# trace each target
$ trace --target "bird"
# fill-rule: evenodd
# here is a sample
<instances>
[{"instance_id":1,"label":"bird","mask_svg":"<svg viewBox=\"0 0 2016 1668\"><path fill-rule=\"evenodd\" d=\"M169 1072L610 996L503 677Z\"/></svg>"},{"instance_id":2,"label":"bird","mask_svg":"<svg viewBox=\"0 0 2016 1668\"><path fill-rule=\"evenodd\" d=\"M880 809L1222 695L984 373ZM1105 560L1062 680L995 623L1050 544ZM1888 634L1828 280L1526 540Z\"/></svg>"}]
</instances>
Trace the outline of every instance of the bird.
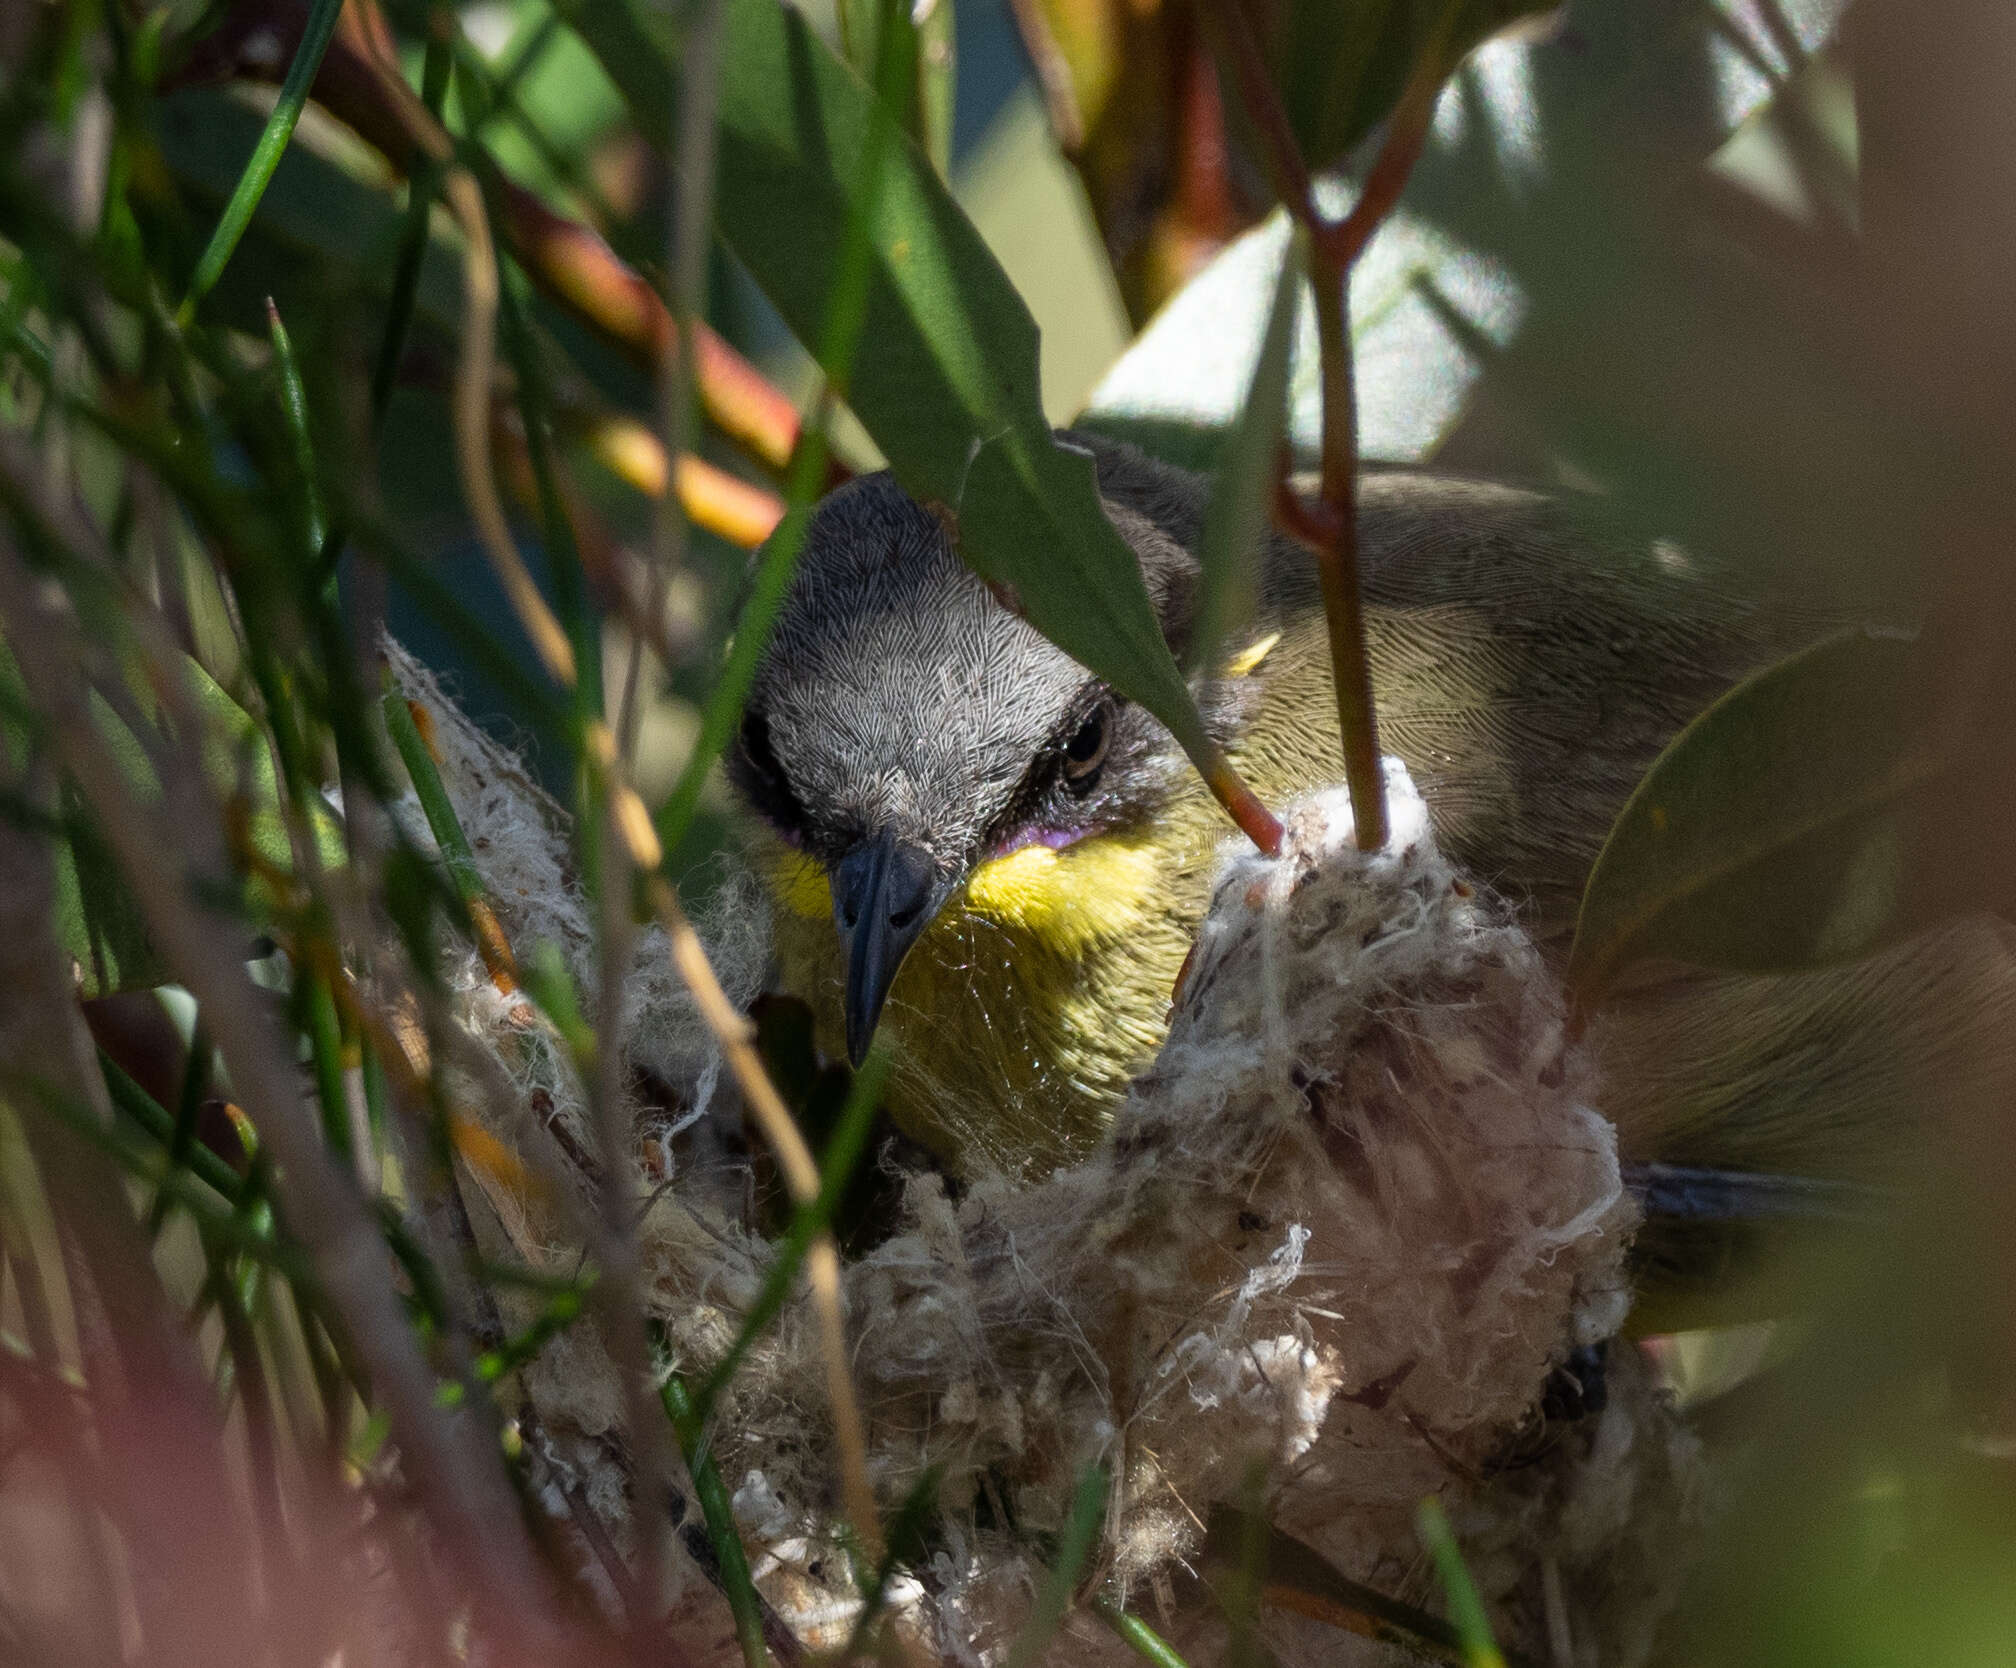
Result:
<instances>
[{"instance_id":1,"label":"bird","mask_svg":"<svg viewBox=\"0 0 2016 1668\"><path fill-rule=\"evenodd\" d=\"M825 497L809 520L794 580L761 655L727 764L771 898L779 982L811 1004L821 1047L859 1062L878 1035L892 1060L885 1104L896 1125L958 1177L1037 1178L1094 1150L1135 1076L1153 1060L1230 824L1155 717L1054 647L959 559L955 527L884 472L858 478ZM1508 899L1554 969L1563 968L1583 885L1621 806L1674 734L1741 678L1840 626L1840 616L1759 593L1696 552L1635 532L1596 497L1405 468L1366 468L1359 481L1358 528L1368 655L1382 748L1402 759L1427 803L1438 840L1469 876ZM1589 1030L1624 1155L1665 1175L1881 1176L1900 1115L1941 1071L1958 1095L2009 1082L2016 987L2000 922L1964 922L1843 967L1764 975L1663 968L1609 998ZM1317 569L1299 542L1263 533L1250 611L1237 638L1191 679L1207 727L1263 801L1275 806L1340 778L1342 754ZM1104 510L1136 557L1160 626L1180 664L1190 658L1209 482L1120 441L1065 429L1059 443L1091 455Z\"/></svg>"}]
</instances>

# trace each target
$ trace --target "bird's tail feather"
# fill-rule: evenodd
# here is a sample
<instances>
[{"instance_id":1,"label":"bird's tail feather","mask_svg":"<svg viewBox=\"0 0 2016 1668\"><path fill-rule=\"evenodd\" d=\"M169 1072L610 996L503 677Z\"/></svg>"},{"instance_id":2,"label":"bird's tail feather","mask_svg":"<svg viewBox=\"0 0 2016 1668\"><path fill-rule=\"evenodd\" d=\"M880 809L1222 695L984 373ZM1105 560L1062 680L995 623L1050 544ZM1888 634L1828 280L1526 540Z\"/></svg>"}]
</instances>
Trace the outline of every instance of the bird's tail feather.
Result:
<instances>
[{"instance_id":1,"label":"bird's tail feather","mask_svg":"<svg viewBox=\"0 0 2016 1668\"><path fill-rule=\"evenodd\" d=\"M1754 1311L1763 1292L1783 1292L1768 1272L1788 1248L1883 1215L1880 1200L1909 1190L1946 1131L2016 1104L2016 927L1983 916L1954 922L1850 965L1779 975L1687 975L1633 991L1610 1002L1593 1030L1603 1067L1605 1109L1618 1126L1621 1150L1642 1176L1720 1176L1724 1185L1688 1192L1685 1210L1657 1188L1648 1193L1637 1258L1648 1310L1670 1315L1681 1293L1693 1324L1733 1318L1703 1296L1728 1298ZM1788 1212L1780 1207L1794 1197L1812 1208ZM1831 1208L1852 1197L1853 1210Z\"/></svg>"}]
</instances>

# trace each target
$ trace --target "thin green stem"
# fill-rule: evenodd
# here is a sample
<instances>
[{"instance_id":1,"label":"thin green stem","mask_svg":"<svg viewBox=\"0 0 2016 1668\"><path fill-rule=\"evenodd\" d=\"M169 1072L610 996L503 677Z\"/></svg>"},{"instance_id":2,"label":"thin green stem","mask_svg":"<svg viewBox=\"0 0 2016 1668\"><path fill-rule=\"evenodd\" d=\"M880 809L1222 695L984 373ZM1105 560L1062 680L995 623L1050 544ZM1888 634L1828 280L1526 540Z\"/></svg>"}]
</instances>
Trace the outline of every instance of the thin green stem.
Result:
<instances>
[{"instance_id":1,"label":"thin green stem","mask_svg":"<svg viewBox=\"0 0 2016 1668\"><path fill-rule=\"evenodd\" d=\"M765 1638L763 1605L753 1581L730 1498L715 1461L693 1396L677 1371L667 1371L659 1392L690 1476L715 1555L721 1586L733 1615L736 1634L746 1668L767 1668L770 1659Z\"/></svg>"},{"instance_id":2,"label":"thin green stem","mask_svg":"<svg viewBox=\"0 0 2016 1668\"><path fill-rule=\"evenodd\" d=\"M878 97L863 146L861 187L851 203L815 355L825 379L799 435L787 476L787 514L766 544L721 677L705 709L693 750L655 824L669 864L689 829L708 774L736 730L761 656L794 574L808 524L808 508L826 485L826 416L845 393L864 324L871 279L872 230L885 160L896 140L895 111L902 108L908 72L914 67L914 32L906 5L887 6L876 76Z\"/></svg>"},{"instance_id":3,"label":"thin green stem","mask_svg":"<svg viewBox=\"0 0 2016 1668\"><path fill-rule=\"evenodd\" d=\"M1067 1613L1081 1577L1091 1560L1103 1521L1110 1482L1105 1466L1094 1464L1081 1473L1067 1520L1059 1537L1055 1559L1041 1581L1031 1614L1019 1632L1006 1661L1006 1668L1033 1668L1042 1658Z\"/></svg>"},{"instance_id":4,"label":"thin green stem","mask_svg":"<svg viewBox=\"0 0 2016 1668\"><path fill-rule=\"evenodd\" d=\"M345 1093L340 1021L330 981L318 970L303 967L300 971L303 1028L309 1041L314 1080L322 1112L325 1135L333 1149L354 1163L354 1154Z\"/></svg>"},{"instance_id":5,"label":"thin green stem","mask_svg":"<svg viewBox=\"0 0 2016 1668\"><path fill-rule=\"evenodd\" d=\"M242 1189L242 1177L220 1156L200 1142L192 1142L177 1157L178 1119L161 1107L146 1090L101 1050L99 1062L113 1106L169 1152L174 1167L160 1184L164 1192L170 1190L175 1172L184 1167L228 1203L236 1204Z\"/></svg>"},{"instance_id":6,"label":"thin green stem","mask_svg":"<svg viewBox=\"0 0 2016 1668\"><path fill-rule=\"evenodd\" d=\"M1459 1636L1468 1668L1506 1668L1506 1660L1495 1640L1483 1604L1472 1580L1441 1502L1432 1495L1421 1502L1416 1511L1416 1530L1433 1558L1443 1584L1452 1621Z\"/></svg>"},{"instance_id":7,"label":"thin green stem","mask_svg":"<svg viewBox=\"0 0 2016 1668\"><path fill-rule=\"evenodd\" d=\"M1190 1668L1185 1659L1142 1619L1122 1609L1111 1600L1101 1595L1093 1599L1091 1607L1096 1615L1139 1657L1153 1668Z\"/></svg>"},{"instance_id":8,"label":"thin green stem","mask_svg":"<svg viewBox=\"0 0 2016 1668\"><path fill-rule=\"evenodd\" d=\"M327 519L320 493L304 383L293 346L273 297L265 299L269 335L279 376L282 406L296 466L301 476L304 504L306 544L311 553L321 551L327 534Z\"/></svg>"},{"instance_id":9,"label":"thin green stem","mask_svg":"<svg viewBox=\"0 0 2016 1668\"><path fill-rule=\"evenodd\" d=\"M430 212L438 187L440 170L430 162L419 162L409 172L406 216L371 384L371 411L374 430L381 422L397 384L397 374L414 313L428 242ZM438 26L429 32L422 69L422 101L436 120L440 119L453 62L450 40Z\"/></svg>"}]
</instances>

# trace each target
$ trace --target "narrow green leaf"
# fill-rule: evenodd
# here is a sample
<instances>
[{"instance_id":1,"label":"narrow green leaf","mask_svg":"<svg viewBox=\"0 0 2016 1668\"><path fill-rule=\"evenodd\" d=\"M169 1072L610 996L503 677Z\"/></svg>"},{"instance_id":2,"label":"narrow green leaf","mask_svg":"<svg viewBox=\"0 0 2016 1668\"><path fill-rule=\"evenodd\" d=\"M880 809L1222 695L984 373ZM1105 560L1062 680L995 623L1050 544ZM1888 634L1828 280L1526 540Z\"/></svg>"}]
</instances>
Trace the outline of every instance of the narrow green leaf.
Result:
<instances>
[{"instance_id":1,"label":"narrow green leaf","mask_svg":"<svg viewBox=\"0 0 2016 1668\"><path fill-rule=\"evenodd\" d=\"M268 296L266 303L269 336L280 381L281 406L304 496L305 537L308 550L320 553L329 528L318 481L313 440L310 428L305 387L293 345L275 302Z\"/></svg>"},{"instance_id":2,"label":"narrow green leaf","mask_svg":"<svg viewBox=\"0 0 2016 1668\"><path fill-rule=\"evenodd\" d=\"M1092 1609L1135 1655L1155 1668L1190 1668L1185 1659L1142 1619L1124 1610L1102 1595L1093 1600Z\"/></svg>"},{"instance_id":3,"label":"narrow green leaf","mask_svg":"<svg viewBox=\"0 0 2016 1668\"><path fill-rule=\"evenodd\" d=\"M222 1157L201 1142L187 1142L177 1155L179 1120L165 1109L101 1049L97 1057L113 1106L168 1152L177 1169L186 1168L235 1209L243 1192L243 1179Z\"/></svg>"},{"instance_id":4,"label":"narrow green leaf","mask_svg":"<svg viewBox=\"0 0 2016 1668\"><path fill-rule=\"evenodd\" d=\"M465 903L481 899L484 890L473 852L452 801L402 691L388 680L381 707L387 733L406 769L427 825L458 894Z\"/></svg>"},{"instance_id":5,"label":"narrow green leaf","mask_svg":"<svg viewBox=\"0 0 2016 1668\"><path fill-rule=\"evenodd\" d=\"M303 1025L310 1047L314 1079L321 1108L324 1131L331 1148L349 1160L353 1154L344 1078L340 1022L331 987L318 971L304 967L297 975L296 995L304 1010Z\"/></svg>"},{"instance_id":6,"label":"narrow green leaf","mask_svg":"<svg viewBox=\"0 0 2016 1668\"><path fill-rule=\"evenodd\" d=\"M1463 1645L1464 1659L1469 1668L1506 1668L1506 1659L1496 1644L1481 1600L1470 1577L1440 1499L1430 1496L1422 1501L1416 1513L1417 1530L1435 1562L1444 1587L1451 1619Z\"/></svg>"},{"instance_id":7,"label":"narrow green leaf","mask_svg":"<svg viewBox=\"0 0 2016 1668\"><path fill-rule=\"evenodd\" d=\"M1252 617L1261 544L1270 523L1271 496L1285 434L1288 374L1306 257L1306 239L1296 235L1285 246L1261 348L1243 406L1219 454L1198 553L1201 570L1190 654L1191 669L1208 673L1216 667L1221 647Z\"/></svg>"},{"instance_id":8,"label":"narrow green leaf","mask_svg":"<svg viewBox=\"0 0 2016 1668\"><path fill-rule=\"evenodd\" d=\"M1081 1473L1066 1523L1059 1537L1055 1558L1041 1582L1031 1614L1015 1638L1005 1668L1033 1668L1042 1661L1071 1604L1072 1597L1092 1557L1103 1521L1110 1482L1106 1467L1094 1463Z\"/></svg>"},{"instance_id":9,"label":"narrow green leaf","mask_svg":"<svg viewBox=\"0 0 2016 1668\"><path fill-rule=\"evenodd\" d=\"M1932 724L1933 671L1920 643L1855 629L1829 638L1739 683L1683 731L1658 759L1620 814L1587 882L1568 972L1583 998L1594 1001L1632 961L1655 955L1721 969L1767 971L1804 967L1863 955L1910 925L1907 808L1949 769L1953 758Z\"/></svg>"},{"instance_id":10,"label":"narrow green leaf","mask_svg":"<svg viewBox=\"0 0 2016 1668\"><path fill-rule=\"evenodd\" d=\"M276 105L207 245L199 259L187 296L178 312L178 322L185 328L193 319L196 306L213 287L229 261L290 141L342 10L342 0L313 0L304 33L284 80Z\"/></svg>"},{"instance_id":11,"label":"narrow green leaf","mask_svg":"<svg viewBox=\"0 0 2016 1668\"><path fill-rule=\"evenodd\" d=\"M706 1438L704 1421L698 1417L693 1397L678 1372L667 1372L660 1386L661 1399L681 1449L708 1534L746 1668L767 1668L770 1660L764 1634L763 1605L752 1578L730 1498Z\"/></svg>"},{"instance_id":12,"label":"narrow green leaf","mask_svg":"<svg viewBox=\"0 0 2016 1668\"><path fill-rule=\"evenodd\" d=\"M922 152L898 138L874 194L863 340L875 343L847 380L847 399L905 487L921 501L958 512L962 554L983 575L1014 590L1032 622L1098 675L1154 713L1193 754L1205 744L1201 721L1163 640L1134 558L1099 506L1089 461L1058 448L1041 411L1036 327L1026 306ZM721 94L718 219L722 234L802 341L816 343L852 207L858 200L876 100L793 8L767 0L728 0ZM559 0L559 10L589 43L647 131L663 131L673 92L665 27L639 0Z\"/></svg>"},{"instance_id":13,"label":"narrow green leaf","mask_svg":"<svg viewBox=\"0 0 2016 1668\"><path fill-rule=\"evenodd\" d=\"M854 1661L868 1653L875 1626L886 1609L889 1589L901 1566L921 1563L928 1554L929 1529L938 1517L942 1466L929 1466L908 1491L887 1525L883 1558L870 1579L862 1585L863 1606L854 1621L848 1641L841 1654L841 1661Z\"/></svg>"}]
</instances>

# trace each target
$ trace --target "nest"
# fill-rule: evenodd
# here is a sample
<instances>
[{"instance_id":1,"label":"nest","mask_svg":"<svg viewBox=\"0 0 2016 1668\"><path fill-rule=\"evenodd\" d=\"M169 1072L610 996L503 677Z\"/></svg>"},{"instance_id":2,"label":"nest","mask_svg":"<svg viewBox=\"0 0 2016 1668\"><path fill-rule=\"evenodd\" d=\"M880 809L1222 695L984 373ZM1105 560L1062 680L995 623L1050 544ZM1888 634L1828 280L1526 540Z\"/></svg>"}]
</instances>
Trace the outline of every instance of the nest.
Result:
<instances>
[{"instance_id":1,"label":"nest","mask_svg":"<svg viewBox=\"0 0 2016 1668\"><path fill-rule=\"evenodd\" d=\"M955 1197L935 1172L904 1175L896 1231L845 1269L848 1331L876 1486L887 1510L935 1473L934 1551L899 1584L900 1624L942 1659L998 1663L1032 1606L1041 1536L1059 1528L1088 1466L1111 1479L1097 1573L1109 1593L1200 1650L1220 1622L1190 1579L1214 1505L1259 1497L1268 1518L1352 1578L1404 1602L1433 1603L1412 1514L1423 1496L1442 1496L1505 1642L1560 1663L1643 1661L1676 1591L1698 1494L1696 1454L1629 1345L1607 1348L1607 1397L1584 1382L1629 1308L1624 1256L1636 1219L1587 1055L1567 1036L1560 990L1510 910L1443 859L1405 769L1389 761L1390 842L1362 854L1341 791L1292 806L1278 859L1230 845L1161 1056L1131 1090L1107 1143L1089 1161L1036 1182L980 1181ZM629 1054L639 1085L637 1160L654 1190L639 1242L649 1300L685 1366L703 1371L734 1338L773 1252L749 1221L747 1174L733 1155L739 1117L714 1048L654 932L644 933L626 990ZM767 1598L810 1647L843 1641L859 1601L838 1546L823 1372L808 1304L790 1306L737 1375L712 1437ZM553 943L591 996L597 975L589 914L567 865L564 818L511 755L473 728L410 657L389 646L395 676L429 714L445 780L513 944ZM624 1533L626 1476L616 1379L592 1331L572 1329L522 1375L553 1476ZM578 1145L583 1092L522 997L500 994L473 954L451 969L466 1030L516 1086L516 1103L483 1113L506 1150ZM564 1274L582 1255L551 1192L492 1164L471 1172L491 1215L479 1226L536 1266ZM699 926L731 995L753 998L767 962L766 909L746 881L730 879ZM1271 1612L1263 1631L1282 1663L1384 1661L1390 1648ZM1074 1661L1125 1652L1095 1621L1074 1621Z\"/></svg>"}]
</instances>

